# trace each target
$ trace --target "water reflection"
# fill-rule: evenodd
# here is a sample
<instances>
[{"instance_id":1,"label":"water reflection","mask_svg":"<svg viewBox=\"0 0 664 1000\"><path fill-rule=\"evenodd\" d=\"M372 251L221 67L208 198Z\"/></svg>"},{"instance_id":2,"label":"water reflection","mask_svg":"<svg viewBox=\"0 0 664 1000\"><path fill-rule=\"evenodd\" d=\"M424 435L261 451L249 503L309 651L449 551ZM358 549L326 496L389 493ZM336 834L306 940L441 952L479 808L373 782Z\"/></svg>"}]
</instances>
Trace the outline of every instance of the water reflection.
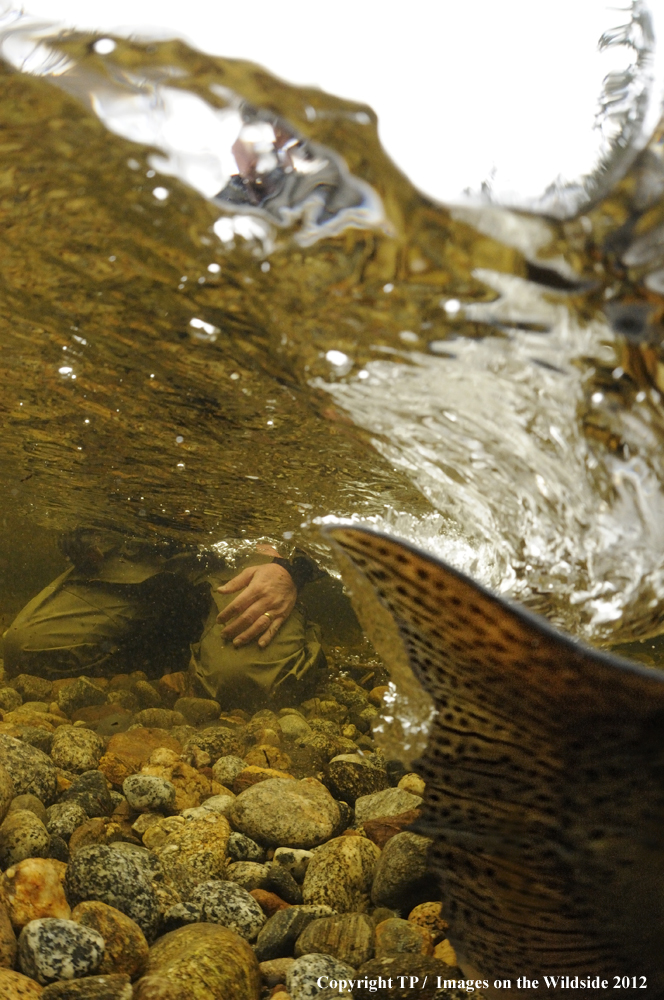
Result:
<instances>
[{"instance_id":1,"label":"water reflection","mask_svg":"<svg viewBox=\"0 0 664 1000\"><path fill-rule=\"evenodd\" d=\"M306 542L325 566L333 565L311 522L328 515L366 518L432 549L489 585L542 611L566 629L603 644L658 634L664 597L660 396L661 144L659 132L643 152L631 145L632 168L601 202L586 196L583 215L559 222L490 205L444 209L421 197L383 156L369 111L314 91L291 88L252 66L206 57L177 42L148 45L69 34L56 37L20 19L5 29L1 51L22 74L5 70L6 132L13 159L7 175L6 300L13 320L4 333L9 371L5 456L17 506L58 528L90 524L147 538L171 537L192 545L234 537Z\"/></svg>"}]
</instances>

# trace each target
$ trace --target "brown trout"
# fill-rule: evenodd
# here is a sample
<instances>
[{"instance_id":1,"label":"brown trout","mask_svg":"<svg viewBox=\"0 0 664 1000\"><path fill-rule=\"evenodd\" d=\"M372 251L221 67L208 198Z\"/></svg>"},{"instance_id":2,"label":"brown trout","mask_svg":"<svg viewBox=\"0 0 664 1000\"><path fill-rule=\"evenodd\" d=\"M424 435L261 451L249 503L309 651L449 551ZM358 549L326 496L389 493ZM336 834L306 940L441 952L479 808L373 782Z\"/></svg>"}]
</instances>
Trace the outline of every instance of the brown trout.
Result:
<instances>
[{"instance_id":1,"label":"brown trout","mask_svg":"<svg viewBox=\"0 0 664 1000\"><path fill-rule=\"evenodd\" d=\"M506 602L445 563L405 543L364 528L332 525L323 530L352 565L351 584L359 569L395 622L413 673L432 698L436 709L426 749L415 767L427 783L421 831L433 838L432 865L439 874L443 899L462 967L489 980L511 979L511 996L518 995L517 977L536 978L544 989L543 977L598 977L608 985L591 991L593 996L617 996L615 983L642 996L664 996L664 673L583 646L524 609ZM579 996L562 978L554 992L559 996ZM386 613L376 606L376 621Z\"/></svg>"}]
</instances>

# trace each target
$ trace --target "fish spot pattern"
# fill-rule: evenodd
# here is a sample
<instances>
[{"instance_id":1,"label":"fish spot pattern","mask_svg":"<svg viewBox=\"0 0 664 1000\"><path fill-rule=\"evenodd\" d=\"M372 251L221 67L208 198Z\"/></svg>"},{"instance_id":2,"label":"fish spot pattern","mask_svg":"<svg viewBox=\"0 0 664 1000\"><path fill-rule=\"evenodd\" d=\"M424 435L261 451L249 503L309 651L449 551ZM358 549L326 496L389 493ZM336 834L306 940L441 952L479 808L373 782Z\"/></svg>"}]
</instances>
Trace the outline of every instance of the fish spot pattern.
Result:
<instances>
[{"instance_id":1,"label":"fish spot pattern","mask_svg":"<svg viewBox=\"0 0 664 1000\"><path fill-rule=\"evenodd\" d=\"M426 751L416 767L426 782L425 810L417 830L434 838L431 861L440 878L444 906L461 958L485 976L515 979L531 968L553 975L647 975L651 995L664 995L664 673L583 647L526 610L510 604L436 558L370 529L329 525L324 531L371 583L397 625L413 672L438 707Z\"/></svg>"}]
</instances>

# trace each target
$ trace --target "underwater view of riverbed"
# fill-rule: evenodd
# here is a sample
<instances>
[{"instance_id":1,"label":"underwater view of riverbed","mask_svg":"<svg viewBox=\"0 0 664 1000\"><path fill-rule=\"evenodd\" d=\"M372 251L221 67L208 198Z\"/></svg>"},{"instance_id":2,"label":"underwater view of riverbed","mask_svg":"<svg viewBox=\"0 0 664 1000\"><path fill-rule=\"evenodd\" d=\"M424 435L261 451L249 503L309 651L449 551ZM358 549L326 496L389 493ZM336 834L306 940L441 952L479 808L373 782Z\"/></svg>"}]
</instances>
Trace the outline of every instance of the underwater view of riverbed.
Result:
<instances>
[{"instance_id":1,"label":"underwater view of riverbed","mask_svg":"<svg viewBox=\"0 0 664 1000\"><path fill-rule=\"evenodd\" d=\"M429 554L586 644L658 670L664 665L664 326L664 166L661 130L639 146L628 115L612 154L583 188L551 193L540 215L486 202L445 207L422 195L383 153L372 108L279 80L255 64L212 57L176 41L143 42L47 29L12 15L0 22L1 442L0 621L6 633L0 699L0 859L4 911L0 909L0 996L135 1000L369 997L371 977L431 977L417 996L444 999L458 995L441 981L493 975L454 954L454 922L426 861L433 831L421 824L425 783L416 763L431 725L430 702L408 686L395 690L391 662L344 584L326 525L365 525ZM217 591L243 572L259 587L255 601L271 645L234 647L215 618L241 590ZM635 47L633 83L640 70L638 3L619 43ZM379 711L402 720L380 736ZM359 978L362 983L326 992L329 982ZM378 993L390 1000L412 995L396 986ZM600 961L590 947L582 956L589 969ZM532 772L540 792L550 778Z\"/></svg>"}]
</instances>

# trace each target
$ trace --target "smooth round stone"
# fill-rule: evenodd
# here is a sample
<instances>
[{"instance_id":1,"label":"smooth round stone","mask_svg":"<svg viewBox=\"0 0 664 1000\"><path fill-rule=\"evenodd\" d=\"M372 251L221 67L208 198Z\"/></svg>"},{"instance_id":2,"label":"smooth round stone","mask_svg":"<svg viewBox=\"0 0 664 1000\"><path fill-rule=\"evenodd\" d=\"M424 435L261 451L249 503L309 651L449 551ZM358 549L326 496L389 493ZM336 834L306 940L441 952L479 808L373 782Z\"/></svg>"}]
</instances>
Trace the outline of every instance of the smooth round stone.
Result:
<instances>
[{"instance_id":1,"label":"smooth round stone","mask_svg":"<svg viewBox=\"0 0 664 1000\"><path fill-rule=\"evenodd\" d=\"M227 816L230 811L235 795L230 791L227 793L222 793L213 796L203 801L200 808L209 811L215 812L221 815Z\"/></svg>"},{"instance_id":2,"label":"smooth round stone","mask_svg":"<svg viewBox=\"0 0 664 1000\"><path fill-rule=\"evenodd\" d=\"M246 789L234 801L230 814L231 822L236 829L260 843L271 846L287 844L299 848L309 848L325 842L332 834L340 821L339 807L325 786L314 778L305 778L299 781L277 778L262 781Z\"/></svg>"},{"instance_id":3,"label":"smooth round stone","mask_svg":"<svg viewBox=\"0 0 664 1000\"><path fill-rule=\"evenodd\" d=\"M309 924L296 941L294 953L296 957L312 953L327 954L356 968L374 956L374 926L372 921L367 915L354 913L316 919Z\"/></svg>"},{"instance_id":4,"label":"smooth round stone","mask_svg":"<svg viewBox=\"0 0 664 1000\"><path fill-rule=\"evenodd\" d=\"M22 972L44 985L62 979L74 979L94 973L100 965L105 949L104 941L101 935L70 920L54 918L45 918L32 921L22 930L18 943L18 956Z\"/></svg>"},{"instance_id":5,"label":"smooth round stone","mask_svg":"<svg viewBox=\"0 0 664 1000\"><path fill-rule=\"evenodd\" d=\"M113 810L113 805L110 795L105 775L99 770L90 770L76 778L63 795L61 801L77 801L83 808L90 818L110 816Z\"/></svg>"},{"instance_id":6,"label":"smooth round stone","mask_svg":"<svg viewBox=\"0 0 664 1000\"><path fill-rule=\"evenodd\" d=\"M428 838L406 831L396 835L387 842L376 866L371 893L373 904L408 911L431 896L433 877L428 867L428 856L432 841ZM356 841L362 838L348 838Z\"/></svg>"},{"instance_id":7,"label":"smooth round stone","mask_svg":"<svg viewBox=\"0 0 664 1000\"><path fill-rule=\"evenodd\" d=\"M287 715L279 718L279 726L284 736L288 739L295 739L310 734L312 731L310 724L301 716L297 715Z\"/></svg>"},{"instance_id":8,"label":"smooth round stone","mask_svg":"<svg viewBox=\"0 0 664 1000\"><path fill-rule=\"evenodd\" d=\"M355 821L357 826L369 820L398 815L421 806L423 801L421 797L398 787L396 788L389 788L359 797L355 802Z\"/></svg>"},{"instance_id":9,"label":"smooth round stone","mask_svg":"<svg viewBox=\"0 0 664 1000\"><path fill-rule=\"evenodd\" d=\"M43 991L42 986L30 978L9 969L0 968L0 1000L36 1000L41 996Z\"/></svg>"},{"instance_id":10,"label":"smooth round stone","mask_svg":"<svg viewBox=\"0 0 664 1000\"><path fill-rule=\"evenodd\" d=\"M41 996L41 1000L132 1000L133 993L130 978L125 975L102 975L69 982L59 982L47 986Z\"/></svg>"},{"instance_id":11,"label":"smooth round stone","mask_svg":"<svg viewBox=\"0 0 664 1000\"><path fill-rule=\"evenodd\" d=\"M257 960L250 946L237 934L225 927L211 923L197 923L182 927L159 938L150 950L147 973L135 986L134 1000L223 1000L259 1000L261 981Z\"/></svg>"},{"instance_id":12,"label":"smooth round stone","mask_svg":"<svg viewBox=\"0 0 664 1000\"><path fill-rule=\"evenodd\" d=\"M79 709L103 704L106 700L106 692L85 677L79 677L72 683L59 689L57 697L58 704L62 712L69 717Z\"/></svg>"},{"instance_id":13,"label":"smooth round stone","mask_svg":"<svg viewBox=\"0 0 664 1000\"><path fill-rule=\"evenodd\" d=\"M259 862L263 860L265 856L265 850L253 840L245 835L234 831L229 836L227 848L227 853L236 861L255 861Z\"/></svg>"},{"instance_id":14,"label":"smooth round stone","mask_svg":"<svg viewBox=\"0 0 664 1000\"><path fill-rule=\"evenodd\" d=\"M194 697L182 697L177 700L174 705L174 710L181 713L189 724L196 726L219 718L221 711L221 706L216 700Z\"/></svg>"},{"instance_id":15,"label":"smooth round stone","mask_svg":"<svg viewBox=\"0 0 664 1000\"><path fill-rule=\"evenodd\" d=\"M81 804L74 800L55 803L46 810L46 828L50 833L68 840L73 832L89 818Z\"/></svg>"},{"instance_id":16,"label":"smooth round stone","mask_svg":"<svg viewBox=\"0 0 664 1000\"><path fill-rule=\"evenodd\" d=\"M13 688L5 687L0 689L0 709L4 711L9 712L16 710L22 703L22 696Z\"/></svg>"},{"instance_id":17,"label":"smooth round stone","mask_svg":"<svg viewBox=\"0 0 664 1000\"><path fill-rule=\"evenodd\" d=\"M208 754L213 764L222 757L241 753L243 749L243 742L231 729L218 725L197 732L189 736L184 746L184 753L193 752L196 748Z\"/></svg>"},{"instance_id":18,"label":"smooth round stone","mask_svg":"<svg viewBox=\"0 0 664 1000\"><path fill-rule=\"evenodd\" d=\"M299 884L303 881L310 860L314 856L312 852L306 850L284 847L278 847L274 853L274 862L286 868Z\"/></svg>"},{"instance_id":19,"label":"smooth round stone","mask_svg":"<svg viewBox=\"0 0 664 1000\"><path fill-rule=\"evenodd\" d=\"M230 864L227 869L227 879L239 885L244 889L250 892L255 889L263 887L268 875L268 869L267 865L255 862L245 862L243 861Z\"/></svg>"},{"instance_id":20,"label":"smooth round stone","mask_svg":"<svg viewBox=\"0 0 664 1000\"><path fill-rule=\"evenodd\" d=\"M55 765L78 774L96 769L104 752L105 746L101 737L87 728L63 725L58 727L53 738L50 755Z\"/></svg>"},{"instance_id":21,"label":"smooth round stone","mask_svg":"<svg viewBox=\"0 0 664 1000\"><path fill-rule=\"evenodd\" d=\"M328 774L332 790L337 797L353 804L358 798L367 796L387 788L389 783L386 771L373 765L368 759L357 754L343 754L332 758L328 765Z\"/></svg>"},{"instance_id":22,"label":"smooth round stone","mask_svg":"<svg viewBox=\"0 0 664 1000\"><path fill-rule=\"evenodd\" d=\"M33 812L46 826L47 810L43 803L33 794L28 793L21 795L17 795L12 801L8 811L9 813L21 810L27 810Z\"/></svg>"},{"instance_id":23,"label":"smooth round stone","mask_svg":"<svg viewBox=\"0 0 664 1000\"><path fill-rule=\"evenodd\" d=\"M68 864L64 886L68 902L72 907L89 900L96 900L114 907L133 919L140 926L148 941L153 938L157 929L159 917L158 903L154 890L138 864L124 852L105 845L94 845L79 849Z\"/></svg>"},{"instance_id":24,"label":"smooth round stone","mask_svg":"<svg viewBox=\"0 0 664 1000\"><path fill-rule=\"evenodd\" d=\"M397 787L412 794L423 797L426 787L424 780L417 774L413 772L408 772L400 778Z\"/></svg>"},{"instance_id":25,"label":"smooth round stone","mask_svg":"<svg viewBox=\"0 0 664 1000\"><path fill-rule=\"evenodd\" d=\"M270 863L267 867L267 876L262 888L272 892L288 903L295 905L299 905L303 902L301 888L287 869L277 863Z\"/></svg>"},{"instance_id":26,"label":"smooth round stone","mask_svg":"<svg viewBox=\"0 0 664 1000\"><path fill-rule=\"evenodd\" d=\"M237 756L233 755L226 755L219 757L212 767L213 778L221 784L230 787L233 783L236 777L248 766L244 760Z\"/></svg>"},{"instance_id":27,"label":"smooth round stone","mask_svg":"<svg viewBox=\"0 0 664 1000\"><path fill-rule=\"evenodd\" d=\"M269 918L259 933L255 947L255 952L260 962L268 961L292 955L294 944L300 935L312 920L334 915L334 911L329 906L304 906L293 906L278 911Z\"/></svg>"},{"instance_id":28,"label":"smooth round stone","mask_svg":"<svg viewBox=\"0 0 664 1000\"><path fill-rule=\"evenodd\" d=\"M176 787L169 780L155 776L138 774L128 777L123 784L123 792L131 808L137 811L165 812L173 808L176 794Z\"/></svg>"},{"instance_id":29,"label":"smooth round stone","mask_svg":"<svg viewBox=\"0 0 664 1000\"><path fill-rule=\"evenodd\" d=\"M15 794L32 793L47 806L55 800L57 789L57 775L54 764L46 754L32 746L5 734L0 734L0 764L8 773L13 783ZM5 801L4 784L0 775L0 801ZM8 802L5 813L9 806Z\"/></svg>"},{"instance_id":30,"label":"smooth round stone","mask_svg":"<svg viewBox=\"0 0 664 1000\"><path fill-rule=\"evenodd\" d=\"M246 890L233 882L217 881L210 881L198 885L191 895L190 902L200 905L204 921L220 924L234 931L246 940L251 941L256 938L266 919L261 907Z\"/></svg>"},{"instance_id":31,"label":"smooth round stone","mask_svg":"<svg viewBox=\"0 0 664 1000\"><path fill-rule=\"evenodd\" d=\"M378 847L366 838L342 836L329 841L316 851L307 869L302 887L303 900L307 904L328 905L338 912L366 912L370 904L370 892L375 868L381 852Z\"/></svg>"},{"instance_id":32,"label":"smooth round stone","mask_svg":"<svg viewBox=\"0 0 664 1000\"><path fill-rule=\"evenodd\" d=\"M53 858L27 858L7 869L2 878L1 883L2 893L13 928L17 932L33 920L49 917L69 919L71 912L64 893L63 884L67 865Z\"/></svg>"},{"instance_id":33,"label":"smooth round stone","mask_svg":"<svg viewBox=\"0 0 664 1000\"><path fill-rule=\"evenodd\" d=\"M23 701L27 702L36 700L47 701L50 699L52 690L52 682L46 680L36 675L26 674L19 674L8 682L8 686L14 688L21 696Z\"/></svg>"},{"instance_id":34,"label":"smooth round stone","mask_svg":"<svg viewBox=\"0 0 664 1000\"><path fill-rule=\"evenodd\" d=\"M390 918L379 923L375 929L375 958L381 958L406 953L433 955L433 939L431 934L428 930L409 921L398 918ZM365 961L373 956L369 955Z\"/></svg>"},{"instance_id":35,"label":"smooth round stone","mask_svg":"<svg viewBox=\"0 0 664 1000\"><path fill-rule=\"evenodd\" d=\"M207 811L201 818L188 820L169 834L161 844L153 849L160 862L168 882L176 888L186 898L194 887L200 883L217 878L224 878L226 866L225 856L230 827L225 817L213 812ZM151 835L154 828L150 828L146 833Z\"/></svg>"},{"instance_id":36,"label":"smooth round stone","mask_svg":"<svg viewBox=\"0 0 664 1000\"><path fill-rule=\"evenodd\" d=\"M325 976L337 980L355 979L355 968L331 956L324 954L308 954L296 959L288 971L286 983L291 1000L314 1000L321 988L316 984L319 978Z\"/></svg>"},{"instance_id":37,"label":"smooth round stone","mask_svg":"<svg viewBox=\"0 0 664 1000\"><path fill-rule=\"evenodd\" d=\"M141 975L147 963L149 949L145 936L137 923L125 914L113 907L99 901L89 901L77 905L71 915L71 919L101 935L105 943L105 955L97 971L101 974L125 974L133 980Z\"/></svg>"},{"instance_id":38,"label":"smooth round stone","mask_svg":"<svg viewBox=\"0 0 664 1000\"><path fill-rule=\"evenodd\" d=\"M27 858L43 858L49 855L51 840L49 833L44 825L33 812L26 810L19 810L8 814L0 827L0 866L5 869Z\"/></svg>"}]
</instances>

